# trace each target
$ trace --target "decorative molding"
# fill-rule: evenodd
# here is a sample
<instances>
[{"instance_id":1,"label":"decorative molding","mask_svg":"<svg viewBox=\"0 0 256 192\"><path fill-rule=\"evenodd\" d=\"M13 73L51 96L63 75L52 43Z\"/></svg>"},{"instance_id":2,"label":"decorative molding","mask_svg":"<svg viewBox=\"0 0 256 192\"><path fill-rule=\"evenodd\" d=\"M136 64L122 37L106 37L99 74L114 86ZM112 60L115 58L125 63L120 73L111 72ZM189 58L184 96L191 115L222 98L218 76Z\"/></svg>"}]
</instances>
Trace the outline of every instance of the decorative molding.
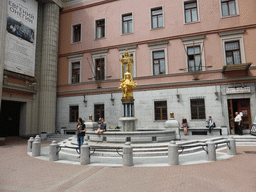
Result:
<instances>
[{"instance_id":1,"label":"decorative molding","mask_svg":"<svg viewBox=\"0 0 256 192\"><path fill-rule=\"evenodd\" d=\"M69 58L67 59L71 59L83 57L83 53L78 54L70 55L66 56Z\"/></svg>"},{"instance_id":2,"label":"decorative molding","mask_svg":"<svg viewBox=\"0 0 256 192\"><path fill-rule=\"evenodd\" d=\"M182 38L180 39L184 42L188 41L201 40L205 38L205 35L197 35L199 36L194 36Z\"/></svg>"},{"instance_id":3,"label":"decorative molding","mask_svg":"<svg viewBox=\"0 0 256 192\"><path fill-rule=\"evenodd\" d=\"M132 49L136 49L137 48L137 44L128 46L118 47L119 52L120 51L124 51Z\"/></svg>"},{"instance_id":4,"label":"decorative molding","mask_svg":"<svg viewBox=\"0 0 256 192\"><path fill-rule=\"evenodd\" d=\"M94 55L105 54L110 50L108 49L103 49L105 50L92 51L91 54Z\"/></svg>"},{"instance_id":5,"label":"decorative molding","mask_svg":"<svg viewBox=\"0 0 256 192\"><path fill-rule=\"evenodd\" d=\"M245 29L241 29L239 30L230 31L220 32L218 33L220 37L234 35L240 35L245 33Z\"/></svg>"},{"instance_id":6,"label":"decorative molding","mask_svg":"<svg viewBox=\"0 0 256 192\"><path fill-rule=\"evenodd\" d=\"M148 47L150 47L162 45L167 45L169 42L169 40L164 40L166 41L160 41L149 43L148 42Z\"/></svg>"}]
</instances>

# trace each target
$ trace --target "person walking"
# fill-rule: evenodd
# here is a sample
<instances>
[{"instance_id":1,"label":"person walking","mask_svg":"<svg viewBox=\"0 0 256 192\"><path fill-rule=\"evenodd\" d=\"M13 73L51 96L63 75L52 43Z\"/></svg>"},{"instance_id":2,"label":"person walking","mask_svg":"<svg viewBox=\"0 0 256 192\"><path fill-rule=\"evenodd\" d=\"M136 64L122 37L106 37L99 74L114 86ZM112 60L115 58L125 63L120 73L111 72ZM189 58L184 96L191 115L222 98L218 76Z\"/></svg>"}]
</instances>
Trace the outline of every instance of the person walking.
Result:
<instances>
[{"instance_id":1,"label":"person walking","mask_svg":"<svg viewBox=\"0 0 256 192\"><path fill-rule=\"evenodd\" d=\"M85 133L86 131L86 127L82 119L83 118L79 118L78 120L77 129L77 141L79 149L78 153L79 151L79 155L81 151L81 146L83 145Z\"/></svg>"},{"instance_id":2,"label":"person walking","mask_svg":"<svg viewBox=\"0 0 256 192\"><path fill-rule=\"evenodd\" d=\"M235 116L234 122L235 120L235 132L239 134L239 135L243 135L243 133L241 125L242 119L241 115L237 112L235 112L236 118Z\"/></svg>"}]
</instances>

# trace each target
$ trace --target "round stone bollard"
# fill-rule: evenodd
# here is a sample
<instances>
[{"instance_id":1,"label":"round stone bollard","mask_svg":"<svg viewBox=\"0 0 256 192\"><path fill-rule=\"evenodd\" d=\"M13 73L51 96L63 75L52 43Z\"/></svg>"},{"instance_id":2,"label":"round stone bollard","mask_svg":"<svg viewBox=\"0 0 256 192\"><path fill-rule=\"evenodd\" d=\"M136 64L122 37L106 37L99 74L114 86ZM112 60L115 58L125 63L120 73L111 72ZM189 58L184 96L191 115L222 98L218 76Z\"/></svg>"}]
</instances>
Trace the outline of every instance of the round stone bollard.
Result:
<instances>
[{"instance_id":1,"label":"round stone bollard","mask_svg":"<svg viewBox=\"0 0 256 192\"><path fill-rule=\"evenodd\" d=\"M178 146L175 141L171 141L169 145L168 146L168 161L169 165L179 165L179 159Z\"/></svg>"},{"instance_id":2,"label":"round stone bollard","mask_svg":"<svg viewBox=\"0 0 256 192\"><path fill-rule=\"evenodd\" d=\"M229 145L227 142L227 154L230 155L236 155L237 153L236 148L236 144L235 139L231 136L226 140L229 141Z\"/></svg>"},{"instance_id":3,"label":"round stone bollard","mask_svg":"<svg viewBox=\"0 0 256 192\"><path fill-rule=\"evenodd\" d=\"M57 143L56 141L52 141L52 143L50 145L49 157L49 161L55 161L59 160L59 152L61 148L60 147Z\"/></svg>"},{"instance_id":4,"label":"round stone bollard","mask_svg":"<svg viewBox=\"0 0 256 192\"><path fill-rule=\"evenodd\" d=\"M35 141L37 137L38 138L40 143L41 143L41 138L38 134L37 136L36 134Z\"/></svg>"},{"instance_id":5,"label":"round stone bollard","mask_svg":"<svg viewBox=\"0 0 256 192\"><path fill-rule=\"evenodd\" d=\"M30 137L29 141L28 139L27 152L32 152L32 143L34 142L34 138L32 137Z\"/></svg>"},{"instance_id":6,"label":"round stone bollard","mask_svg":"<svg viewBox=\"0 0 256 192\"><path fill-rule=\"evenodd\" d=\"M86 142L85 141L81 147L81 152L80 163L81 165L85 165L90 164L90 147L88 143Z\"/></svg>"},{"instance_id":7,"label":"round stone bollard","mask_svg":"<svg viewBox=\"0 0 256 192\"><path fill-rule=\"evenodd\" d=\"M41 155L41 143L38 137L36 137L35 140L32 145L32 157L36 157Z\"/></svg>"},{"instance_id":8,"label":"round stone bollard","mask_svg":"<svg viewBox=\"0 0 256 192\"><path fill-rule=\"evenodd\" d=\"M208 150L207 156L207 160L210 161L216 161L216 152L215 143L212 141L210 140L206 142L207 146L207 152Z\"/></svg>"},{"instance_id":9,"label":"round stone bollard","mask_svg":"<svg viewBox=\"0 0 256 192\"><path fill-rule=\"evenodd\" d=\"M124 147L123 148L123 166L133 166L133 147L132 147L130 142L126 142Z\"/></svg>"}]
</instances>

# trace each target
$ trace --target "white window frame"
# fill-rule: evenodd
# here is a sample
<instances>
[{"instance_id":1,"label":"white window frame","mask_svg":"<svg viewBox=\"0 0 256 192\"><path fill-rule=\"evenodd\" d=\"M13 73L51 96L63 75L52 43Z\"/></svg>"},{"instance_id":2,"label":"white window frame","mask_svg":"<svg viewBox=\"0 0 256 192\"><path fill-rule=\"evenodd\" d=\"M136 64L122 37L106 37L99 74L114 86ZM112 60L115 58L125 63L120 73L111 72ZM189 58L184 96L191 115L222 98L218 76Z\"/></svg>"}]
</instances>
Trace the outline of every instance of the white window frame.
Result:
<instances>
[{"instance_id":1,"label":"white window frame","mask_svg":"<svg viewBox=\"0 0 256 192\"><path fill-rule=\"evenodd\" d=\"M128 13L121 14L121 35L127 35L135 33L134 32L134 23L133 12L126 12ZM132 15L132 32L128 33L123 33L123 16L126 15L127 15L130 14Z\"/></svg>"},{"instance_id":2,"label":"white window frame","mask_svg":"<svg viewBox=\"0 0 256 192\"><path fill-rule=\"evenodd\" d=\"M245 51L244 46L243 34L240 33L244 33L244 30L238 30L236 31L232 32L227 32L219 33L219 34L221 37L221 41L223 56L224 66L226 66L227 65L226 60L226 56L225 43L228 42L235 41L239 41L240 46L240 50L241 64L244 63L246 63ZM233 36L232 34L233 32Z\"/></svg>"},{"instance_id":3,"label":"white window frame","mask_svg":"<svg viewBox=\"0 0 256 192\"><path fill-rule=\"evenodd\" d=\"M132 48L134 49L129 49L125 50L121 49L123 50L120 50L119 55L120 55L120 59L122 59L122 55L127 51L131 54L133 54L133 61L134 61L133 65L133 69L132 73L133 77L136 77L136 48ZM121 68L120 73L120 78L122 78L122 64L120 61L120 70Z\"/></svg>"},{"instance_id":4,"label":"white window frame","mask_svg":"<svg viewBox=\"0 0 256 192\"><path fill-rule=\"evenodd\" d=\"M72 84L72 63L79 62L80 62L80 78L79 76L80 82L78 83L81 83L82 79L81 80L82 74L82 62L83 54L76 54L78 55L74 55L68 56L69 62L69 71L68 84Z\"/></svg>"},{"instance_id":5,"label":"white window frame","mask_svg":"<svg viewBox=\"0 0 256 192\"><path fill-rule=\"evenodd\" d=\"M82 41L82 23L75 23L77 24L72 24L71 29L71 44L75 44L83 42ZM76 42L73 41L73 37L74 33L73 34L74 30L73 32L74 26L76 26L77 25L81 25L81 29L80 36L81 34L80 41Z\"/></svg>"},{"instance_id":6,"label":"white window frame","mask_svg":"<svg viewBox=\"0 0 256 192\"><path fill-rule=\"evenodd\" d=\"M93 68L93 72L92 77L95 81L96 79L96 72L95 70L96 64L95 60L97 59L101 59L104 58L104 79L102 80L106 80L107 72L107 52L106 54L104 50L103 52L98 51L100 52L96 54L92 54ZM95 74L95 78L94 76Z\"/></svg>"},{"instance_id":7,"label":"white window frame","mask_svg":"<svg viewBox=\"0 0 256 192\"><path fill-rule=\"evenodd\" d=\"M183 19L184 24L188 24L199 23L200 22L200 18L199 5L198 0L196 0L197 5L197 14L198 20L193 22L190 22L186 23L185 8L185 3L190 2L194 2L195 0L185 0L181 3L184 3L182 4L183 8L183 15L184 21Z\"/></svg>"},{"instance_id":8,"label":"white window frame","mask_svg":"<svg viewBox=\"0 0 256 192\"><path fill-rule=\"evenodd\" d=\"M222 9L221 0L219 0L220 6L220 12L221 18L227 18L237 16L239 15L239 9L238 0L235 0L235 2L236 14L234 15L223 16L222 13Z\"/></svg>"},{"instance_id":9,"label":"white window frame","mask_svg":"<svg viewBox=\"0 0 256 192\"><path fill-rule=\"evenodd\" d=\"M165 6L161 5L159 6L158 6L150 8L150 30L151 30L163 29L165 26L165 24L164 19L165 21L164 12L164 7ZM158 8L162 8L163 22L163 27L153 28L152 27L152 13L151 15L152 9L157 9Z\"/></svg>"},{"instance_id":10,"label":"white window frame","mask_svg":"<svg viewBox=\"0 0 256 192\"><path fill-rule=\"evenodd\" d=\"M106 25L107 27L106 22L106 18L100 18L95 20L94 21L94 39L96 40L105 39L106 37ZM105 27L104 34L105 32L105 37L97 38L97 27L96 29L97 25L96 27L96 21L103 20L104 19L105 21Z\"/></svg>"},{"instance_id":11,"label":"white window frame","mask_svg":"<svg viewBox=\"0 0 256 192\"><path fill-rule=\"evenodd\" d=\"M185 38L182 39L184 46L185 50L183 51L187 51L185 53L185 57L186 71L189 72L189 68L187 52L188 47L199 46L200 46L201 56L201 66L202 70L200 71L204 71L206 70L205 57L204 44L204 40L205 36L203 34L202 36L198 36Z\"/></svg>"},{"instance_id":12,"label":"white window frame","mask_svg":"<svg viewBox=\"0 0 256 192\"><path fill-rule=\"evenodd\" d=\"M151 76L158 76L162 74L156 75L154 75L153 60L153 52L156 51L162 51L162 50L164 51L165 59L165 74L168 74L168 59L167 48L167 44L164 44L160 45L149 45L150 49L150 60Z\"/></svg>"}]
</instances>

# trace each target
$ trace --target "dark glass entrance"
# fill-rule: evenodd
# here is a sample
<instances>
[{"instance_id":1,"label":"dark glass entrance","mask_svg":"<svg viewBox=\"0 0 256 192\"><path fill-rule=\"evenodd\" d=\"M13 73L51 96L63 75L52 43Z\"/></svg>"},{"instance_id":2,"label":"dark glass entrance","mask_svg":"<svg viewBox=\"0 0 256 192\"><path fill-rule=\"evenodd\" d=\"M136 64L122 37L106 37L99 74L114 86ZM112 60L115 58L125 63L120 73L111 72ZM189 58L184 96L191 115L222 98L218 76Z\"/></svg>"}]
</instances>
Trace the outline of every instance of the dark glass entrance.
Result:
<instances>
[{"instance_id":1,"label":"dark glass entrance","mask_svg":"<svg viewBox=\"0 0 256 192\"><path fill-rule=\"evenodd\" d=\"M11 101L2 100L1 104L0 123L1 121L0 130L0 137L15 136L19 136L20 117L21 102L17 102Z\"/></svg>"}]
</instances>

